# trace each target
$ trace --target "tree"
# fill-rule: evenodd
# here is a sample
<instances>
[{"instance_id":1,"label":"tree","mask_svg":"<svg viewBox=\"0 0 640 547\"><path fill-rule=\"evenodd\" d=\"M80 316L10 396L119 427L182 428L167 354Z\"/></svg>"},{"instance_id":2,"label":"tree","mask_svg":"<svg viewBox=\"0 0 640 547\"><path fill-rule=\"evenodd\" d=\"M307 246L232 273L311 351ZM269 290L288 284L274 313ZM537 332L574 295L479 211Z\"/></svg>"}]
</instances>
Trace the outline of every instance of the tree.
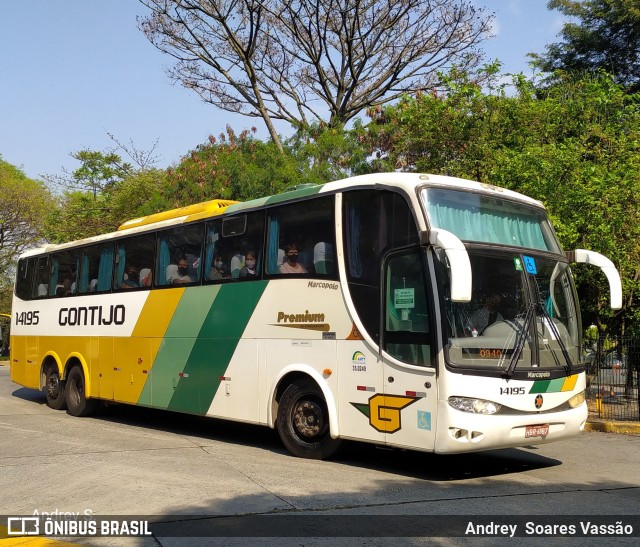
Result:
<instances>
[{"instance_id":1,"label":"tree","mask_svg":"<svg viewBox=\"0 0 640 547\"><path fill-rule=\"evenodd\" d=\"M210 135L208 142L201 145L184 157L178 166L168 170L168 181L163 196L172 207L179 207L212 199L247 200L278 193L293 185L308 181L304 180L299 162L287 147L282 155L272 141L265 142L252 138L248 129L237 134L228 126L225 133L220 134L218 139Z\"/></svg>"},{"instance_id":2,"label":"tree","mask_svg":"<svg viewBox=\"0 0 640 547\"><path fill-rule=\"evenodd\" d=\"M19 169L0 158L0 312L8 310L10 306L15 263L18 256L27 249L37 246L43 242L42 226L46 215L52 206L53 198L41 182L30 179Z\"/></svg>"},{"instance_id":3,"label":"tree","mask_svg":"<svg viewBox=\"0 0 640 547\"><path fill-rule=\"evenodd\" d=\"M399 104L372 111L373 120L360 134L360 140L379 156L374 167L446 174L469 178L522 192L545 203L562 244L566 249L589 248L606 254L617 265L623 280L623 310L614 314L608 308L608 287L603 275L596 269L578 265L575 270L582 301L584 324L596 323L601 329L605 322L615 332L624 331L631 324L640 323L640 312L636 303L640 287L640 129L639 94L631 94L605 74L580 77L565 75L553 86L540 91L520 75L515 80L515 94L507 94L504 88L494 88L488 93L464 74L454 73L446 94L430 93L403 100Z\"/></svg>"},{"instance_id":4,"label":"tree","mask_svg":"<svg viewBox=\"0 0 640 547\"><path fill-rule=\"evenodd\" d=\"M550 0L548 4L549 9L555 9L574 20L565 23L560 34L564 41L548 45L546 53L539 55L531 54L544 72L553 72L557 70L597 72L603 70L614 75L617 82L636 89L640 87L640 2L636 0Z\"/></svg>"},{"instance_id":5,"label":"tree","mask_svg":"<svg viewBox=\"0 0 640 547\"><path fill-rule=\"evenodd\" d=\"M404 93L434 86L437 70L455 63L465 69L474 67L479 57L477 46L489 33L490 17L464 0L140 0L152 13L139 21L139 26L153 45L176 60L168 75L200 95L202 99L224 110L262 118L278 151L285 153L273 121L284 120L297 129L307 129L314 123L323 123L333 127L344 125L367 107L395 100Z\"/></svg>"},{"instance_id":6,"label":"tree","mask_svg":"<svg viewBox=\"0 0 640 547\"><path fill-rule=\"evenodd\" d=\"M131 173L133 169L131 165L122 161L121 157L113 151L102 152L85 149L77 152L71 153L71 157L80 162L81 166L70 173L63 168L63 175L47 175L43 178L52 185L74 190L90 191L95 201L98 195Z\"/></svg>"}]
</instances>

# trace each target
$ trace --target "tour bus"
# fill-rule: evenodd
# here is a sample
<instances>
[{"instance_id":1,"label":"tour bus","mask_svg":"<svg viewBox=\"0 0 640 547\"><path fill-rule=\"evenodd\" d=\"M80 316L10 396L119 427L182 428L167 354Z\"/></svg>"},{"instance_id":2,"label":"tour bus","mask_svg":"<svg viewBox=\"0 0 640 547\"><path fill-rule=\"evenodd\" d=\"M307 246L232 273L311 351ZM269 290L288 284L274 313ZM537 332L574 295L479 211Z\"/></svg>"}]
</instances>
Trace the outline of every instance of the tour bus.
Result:
<instances>
[{"instance_id":1,"label":"tour bus","mask_svg":"<svg viewBox=\"0 0 640 547\"><path fill-rule=\"evenodd\" d=\"M116 232L25 252L18 261L11 325L11 379L20 385L45 391L48 406L76 416L90 415L101 401L130 404L275 427L287 449L296 456L321 459L333 455L342 438L435 453L459 453L550 442L578 435L587 420L585 369L582 359L580 311L569 263L582 262L600 267L609 281L612 308L621 307L621 280L612 262L598 253L580 249L564 254L541 202L512 191L461 179L426 174L390 173L359 176L321 185L303 185L277 195L246 202L216 200L131 220Z\"/></svg>"}]
</instances>

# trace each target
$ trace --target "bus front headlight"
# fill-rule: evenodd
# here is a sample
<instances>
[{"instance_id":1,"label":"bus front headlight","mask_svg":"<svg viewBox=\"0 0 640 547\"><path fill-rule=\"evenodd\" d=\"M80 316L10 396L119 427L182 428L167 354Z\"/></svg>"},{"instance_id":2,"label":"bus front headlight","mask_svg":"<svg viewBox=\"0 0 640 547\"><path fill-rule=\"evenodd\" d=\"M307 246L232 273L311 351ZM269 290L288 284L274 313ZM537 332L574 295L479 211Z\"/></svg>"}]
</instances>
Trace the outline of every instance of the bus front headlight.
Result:
<instances>
[{"instance_id":1,"label":"bus front headlight","mask_svg":"<svg viewBox=\"0 0 640 547\"><path fill-rule=\"evenodd\" d=\"M569 406L572 408L576 408L583 404L585 401L585 391L583 391L571 397L568 401Z\"/></svg>"},{"instance_id":2,"label":"bus front headlight","mask_svg":"<svg viewBox=\"0 0 640 547\"><path fill-rule=\"evenodd\" d=\"M481 399L473 398L452 396L448 399L448 403L454 408L458 410L477 414L490 415L498 413L501 409L501 405L494 402Z\"/></svg>"}]
</instances>

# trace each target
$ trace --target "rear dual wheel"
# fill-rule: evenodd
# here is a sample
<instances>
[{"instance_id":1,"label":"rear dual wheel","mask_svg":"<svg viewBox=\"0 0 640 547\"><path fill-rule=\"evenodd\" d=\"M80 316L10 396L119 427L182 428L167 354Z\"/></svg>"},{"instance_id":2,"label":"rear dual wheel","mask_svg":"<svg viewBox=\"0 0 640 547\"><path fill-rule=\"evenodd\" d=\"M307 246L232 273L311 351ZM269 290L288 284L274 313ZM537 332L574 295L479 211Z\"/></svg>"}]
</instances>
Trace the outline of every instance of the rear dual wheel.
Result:
<instances>
[{"instance_id":1,"label":"rear dual wheel","mask_svg":"<svg viewBox=\"0 0 640 547\"><path fill-rule=\"evenodd\" d=\"M45 392L47 404L49 407L55 410L62 410L66 408L66 404L65 381L61 380L59 375L57 366L53 365L48 365L45 371Z\"/></svg>"},{"instance_id":2,"label":"rear dual wheel","mask_svg":"<svg viewBox=\"0 0 640 547\"><path fill-rule=\"evenodd\" d=\"M67 377L66 384L66 398L67 410L70 415L80 417L87 416L93 413L96 409L99 401L95 399L87 399L85 392L85 380L83 370L78 366L74 366L70 371Z\"/></svg>"}]
</instances>

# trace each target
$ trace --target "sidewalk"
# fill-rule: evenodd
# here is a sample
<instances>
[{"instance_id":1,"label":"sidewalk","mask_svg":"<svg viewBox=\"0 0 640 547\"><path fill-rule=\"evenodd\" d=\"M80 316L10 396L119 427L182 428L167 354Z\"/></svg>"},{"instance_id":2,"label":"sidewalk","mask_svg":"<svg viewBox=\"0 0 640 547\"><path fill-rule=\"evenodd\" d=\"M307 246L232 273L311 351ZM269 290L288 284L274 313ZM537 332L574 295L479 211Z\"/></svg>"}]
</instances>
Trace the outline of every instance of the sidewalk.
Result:
<instances>
[{"instance_id":1,"label":"sidewalk","mask_svg":"<svg viewBox=\"0 0 640 547\"><path fill-rule=\"evenodd\" d=\"M625 434L640 434L640 422L613 421L604 419L594 418L589 418L585 427L585 431L609 432Z\"/></svg>"}]
</instances>

